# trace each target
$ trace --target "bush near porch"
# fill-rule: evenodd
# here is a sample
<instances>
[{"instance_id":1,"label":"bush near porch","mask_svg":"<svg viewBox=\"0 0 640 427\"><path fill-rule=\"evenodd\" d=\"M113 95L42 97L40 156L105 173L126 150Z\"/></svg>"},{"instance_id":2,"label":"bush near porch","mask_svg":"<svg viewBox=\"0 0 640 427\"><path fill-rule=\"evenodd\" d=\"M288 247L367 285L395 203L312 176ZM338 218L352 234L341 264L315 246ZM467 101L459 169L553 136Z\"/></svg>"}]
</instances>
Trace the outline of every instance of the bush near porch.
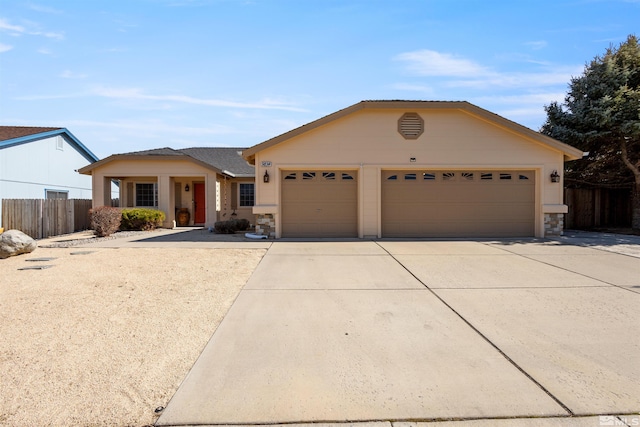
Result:
<instances>
[{"instance_id":1,"label":"bush near porch","mask_svg":"<svg viewBox=\"0 0 640 427\"><path fill-rule=\"evenodd\" d=\"M159 210L146 208L133 208L131 209L122 209L122 221L120 227L121 230L143 230L141 231L152 230L160 226L161 226L166 217L165 213Z\"/></svg>"}]
</instances>

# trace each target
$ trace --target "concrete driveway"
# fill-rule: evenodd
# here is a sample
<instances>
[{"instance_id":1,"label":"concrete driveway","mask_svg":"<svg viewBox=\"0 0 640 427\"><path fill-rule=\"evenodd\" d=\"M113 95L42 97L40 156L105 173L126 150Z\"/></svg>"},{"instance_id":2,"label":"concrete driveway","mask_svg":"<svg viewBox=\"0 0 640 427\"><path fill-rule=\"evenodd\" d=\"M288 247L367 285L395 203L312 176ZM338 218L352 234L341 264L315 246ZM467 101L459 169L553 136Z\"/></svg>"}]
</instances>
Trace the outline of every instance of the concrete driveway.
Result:
<instances>
[{"instance_id":1,"label":"concrete driveway","mask_svg":"<svg viewBox=\"0 0 640 427\"><path fill-rule=\"evenodd\" d=\"M156 425L268 424L289 423L364 423L383 426L491 426L495 425L566 426L640 425L640 258L560 241L482 241L274 242Z\"/></svg>"}]
</instances>

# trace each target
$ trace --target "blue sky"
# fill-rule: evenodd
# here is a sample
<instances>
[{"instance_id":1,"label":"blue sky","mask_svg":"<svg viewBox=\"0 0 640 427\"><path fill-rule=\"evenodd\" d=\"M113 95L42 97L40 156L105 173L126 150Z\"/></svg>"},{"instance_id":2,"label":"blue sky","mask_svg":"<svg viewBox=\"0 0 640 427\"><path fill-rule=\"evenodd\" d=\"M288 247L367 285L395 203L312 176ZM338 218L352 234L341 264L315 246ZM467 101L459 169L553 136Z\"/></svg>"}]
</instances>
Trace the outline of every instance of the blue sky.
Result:
<instances>
[{"instance_id":1,"label":"blue sky","mask_svg":"<svg viewBox=\"0 0 640 427\"><path fill-rule=\"evenodd\" d=\"M197 146L250 146L363 100L380 99L465 100L538 131L545 118L544 105L563 98L571 77L581 75L585 64L611 45L617 45L640 28L640 0L401 0L57 0L0 0L0 125L47 126L66 127L101 159L111 154L162 147L183 148Z\"/></svg>"}]
</instances>

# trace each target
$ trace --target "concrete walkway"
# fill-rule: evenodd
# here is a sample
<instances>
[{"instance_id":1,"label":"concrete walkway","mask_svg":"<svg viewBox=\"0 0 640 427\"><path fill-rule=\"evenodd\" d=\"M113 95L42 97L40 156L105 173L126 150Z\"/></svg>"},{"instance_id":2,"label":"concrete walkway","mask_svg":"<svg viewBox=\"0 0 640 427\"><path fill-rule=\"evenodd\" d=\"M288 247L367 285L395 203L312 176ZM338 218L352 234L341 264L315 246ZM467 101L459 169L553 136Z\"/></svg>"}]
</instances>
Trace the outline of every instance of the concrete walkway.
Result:
<instances>
[{"instance_id":1,"label":"concrete walkway","mask_svg":"<svg viewBox=\"0 0 640 427\"><path fill-rule=\"evenodd\" d=\"M640 258L559 241L509 240L487 241L274 242L157 423L162 426L185 425L344 423L386 427L433 426L586 426L640 424L640 321Z\"/></svg>"}]
</instances>

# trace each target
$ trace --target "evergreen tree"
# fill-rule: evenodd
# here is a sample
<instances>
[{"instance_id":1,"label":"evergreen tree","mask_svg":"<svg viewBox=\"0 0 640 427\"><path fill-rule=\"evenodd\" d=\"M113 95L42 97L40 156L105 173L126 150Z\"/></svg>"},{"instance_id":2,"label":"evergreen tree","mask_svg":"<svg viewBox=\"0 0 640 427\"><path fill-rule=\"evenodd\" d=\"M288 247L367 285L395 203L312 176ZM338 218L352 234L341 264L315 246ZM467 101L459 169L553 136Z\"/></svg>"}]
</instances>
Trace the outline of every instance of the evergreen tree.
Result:
<instances>
[{"instance_id":1,"label":"evergreen tree","mask_svg":"<svg viewBox=\"0 0 640 427\"><path fill-rule=\"evenodd\" d=\"M578 187L630 187L633 207L632 227L640 231L640 47L637 36L631 35L616 48L610 46L603 56L597 56L587 65L582 76L572 78L563 104L553 103L545 107L547 119L541 130L544 134L574 146L589 153L584 159L568 162L565 169L565 180L569 186Z\"/></svg>"}]
</instances>

